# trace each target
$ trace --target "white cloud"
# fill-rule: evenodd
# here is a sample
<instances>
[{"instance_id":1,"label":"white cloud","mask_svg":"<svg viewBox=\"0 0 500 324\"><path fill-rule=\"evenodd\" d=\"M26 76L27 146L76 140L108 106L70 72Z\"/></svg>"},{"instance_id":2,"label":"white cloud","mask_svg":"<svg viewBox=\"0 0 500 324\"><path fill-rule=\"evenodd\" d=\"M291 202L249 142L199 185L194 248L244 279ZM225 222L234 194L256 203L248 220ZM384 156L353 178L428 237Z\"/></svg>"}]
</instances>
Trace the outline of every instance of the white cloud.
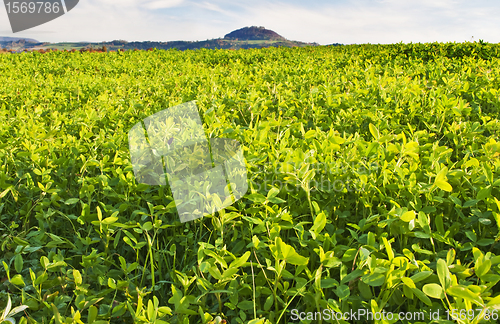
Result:
<instances>
[{"instance_id":1,"label":"white cloud","mask_svg":"<svg viewBox=\"0 0 500 324\"><path fill-rule=\"evenodd\" d=\"M170 8L175 7L180 5L185 1L183 0L155 0L157 1L153 1L147 2L144 6L145 8L150 9L159 9Z\"/></svg>"}]
</instances>

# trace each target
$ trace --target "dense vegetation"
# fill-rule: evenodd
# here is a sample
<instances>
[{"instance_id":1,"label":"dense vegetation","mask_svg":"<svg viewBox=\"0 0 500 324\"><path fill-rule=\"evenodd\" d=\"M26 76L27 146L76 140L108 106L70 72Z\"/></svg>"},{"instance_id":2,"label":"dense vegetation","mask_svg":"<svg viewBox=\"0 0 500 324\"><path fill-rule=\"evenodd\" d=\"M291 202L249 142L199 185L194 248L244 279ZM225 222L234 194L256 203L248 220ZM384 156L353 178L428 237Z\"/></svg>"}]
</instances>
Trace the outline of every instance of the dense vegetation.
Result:
<instances>
[{"instance_id":1,"label":"dense vegetation","mask_svg":"<svg viewBox=\"0 0 500 324\"><path fill-rule=\"evenodd\" d=\"M458 323L497 322L492 315L500 308L500 142L500 46L481 43L457 44L410 44L261 49L233 51L215 50L93 53L63 52L0 55L0 267L0 313L11 298L13 307L25 304L30 307L14 317L21 323L218 323L217 315L231 323L290 323L293 309L303 312L367 309L373 312L423 311L427 316L439 309L443 323L454 323L444 311L466 314ZM134 124L157 111L196 99L208 137L234 138L244 145L250 189L246 196L223 212L181 225L168 187L136 184L130 162L127 133Z\"/></svg>"}]
</instances>

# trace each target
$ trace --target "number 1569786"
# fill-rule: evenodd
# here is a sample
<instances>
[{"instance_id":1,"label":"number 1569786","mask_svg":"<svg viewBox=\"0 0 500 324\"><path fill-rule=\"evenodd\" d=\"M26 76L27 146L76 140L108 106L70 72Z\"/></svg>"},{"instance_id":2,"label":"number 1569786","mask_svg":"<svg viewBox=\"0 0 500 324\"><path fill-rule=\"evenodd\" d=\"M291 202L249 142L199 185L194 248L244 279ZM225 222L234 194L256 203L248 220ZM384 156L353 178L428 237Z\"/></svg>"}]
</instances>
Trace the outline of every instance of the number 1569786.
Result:
<instances>
[{"instance_id":1,"label":"number 1569786","mask_svg":"<svg viewBox=\"0 0 500 324\"><path fill-rule=\"evenodd\" d=\"M471 309L467 310L463 309L459 310L455 309L450 310L446 310L447 316L448 321L450 318L454 320L458 320L459 319L465 321L465 320L469 320L470 321L474 319L476 315L481 315L482 314L485 320L489 320L491 319L496 321L499 317L498 310L495 310L491 311L487 309L488 310L485 310L483 314L482 313L484 309L475 309L477 310Z\"/></svg>"},{"instance_id":2,"label":"number 1569786","mask_svg":"<svg viewBox=\"0 0 500 324\"><path fill-rule=\"evenodd\" d=\"M52 2L33 1L31 2L6 2L6 6L8 14L15 13L13 14L20 13L32 13L30 14L39 13L44 13L48 14L55 13L55 14L60 13L61 7L59 2Z\"/></svg>"}]
</instances>

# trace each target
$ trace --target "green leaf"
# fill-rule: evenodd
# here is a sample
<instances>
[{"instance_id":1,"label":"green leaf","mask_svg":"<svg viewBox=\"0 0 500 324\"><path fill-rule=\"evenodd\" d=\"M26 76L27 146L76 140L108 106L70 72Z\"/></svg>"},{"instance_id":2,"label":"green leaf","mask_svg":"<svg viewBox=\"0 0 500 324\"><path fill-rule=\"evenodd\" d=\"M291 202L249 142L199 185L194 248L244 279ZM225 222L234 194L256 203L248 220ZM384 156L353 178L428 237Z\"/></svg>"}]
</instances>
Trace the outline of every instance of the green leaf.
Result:
<instances>
[{"instance_id":1,"label":"green leaf","mask_svg":"<svg viewBox=\"0 0 500 324\"><path fill-rule=\"evenodd\" d=\"M30 244L25 240L22 239L18 237L13 236L15 237L12 237L12 239L13 239L15 243L24 247L28 246Z\"/></svg>"},{"instance_id":2,"label":"green leaf","mask_svg":"<svg viewBox=\"0 0 500 324\"><path fill-rule=\"evenodd\" d=\"M318 234L322 231L326 224L326 216L324 212L322 212L318 214L314 220L314 223L312 227L311 226L311 231L317 234Z\"/></svg>"},{"instance_id":3,"label":"green leaf","mask_svg":"<svg viewBox=\"0 0 500 324\"><path fill-rule=\"evenodd\" d=\"M491 260L487 259L488 260L483 260L479 267L475 268L475 273L479 278L483 279L483 278L489 271L492 265Z\"/></svg>"},{"instance_id":4,"label":"green leaf","mask_svg":"<svg viewBox=\"0 0 500 324\"><path fill-rule=\"evenodd\" d=\"M475 158L473 158L471 159L464 164L464 167L467 168L471 166L474 166L479 167L479 161Z\"/></svg>"},{"instance_id":5,"label":"green leaf","mask_svg":"<svg viewBox=\"0 0 500 324\"><path fill-rule=\"evenodd\" d=\"M90 306L88 310L88 323L90 324L95 323L95 322L97 318L98 313L98 309L94 306Z\"/></svg>"},{"instance_id":6,"label":"green leaf","mask_svg":"<svg viewBox=\"0 0 500 324\"><path fill-rule=\"evenodd\" d=\"M274 303L274 297L272 294L270 295L266 298L266 300L264 304L264 309L265 311L269 311Z\"/></svg>"},{"instance_id":7,"label":"green leaf","mask_svg":"<svg viewBox=\"0 0 500 324\"><path fill-rule=\"evenodd\" d=\"M380 138L380 134L378 129L372 124L370 122L369 126L369 130L371 134L374 138L374 139L378 140Z\"/></svg>"},{"instance_id":8,"label":"green leaf","mask_svg":"<svg viewBox=\"0 0 500 324\"><path fill-rule=\"evenodd\" d=\"M22 305L14 308L8 313L8 316L12 317L13 316L29 308L30 307L26 305ZM21 317L21 322L19 323L22 323L22 319Z\"/></svg>"},{"instance_id":9,"label":"green leaf","mask_svg":"<svg viewBox=\"0 0 500 324\"><path fill-rule=\"evenodd\" d=\"M265 324L270 323L264 319L258 318L251 320L246 324Z\"/></svg>"},{"instance_id":10,"label":"green leaf","mask_svg":"<svg viewBox=\"0 0 500 324\"><path fill-rule=\"evenodd\" d=\"M470 290L463 286L459 285L455 285L448 288L446 291L449 295L456 297L462 298L476 304L480 306L484 306L484 303L480 296L470 291Z\"/></svg>"},{"instance_id":11,"label":"green leaf","mask_svg":"<svg viewBox=\"0 0 500 324\"><path fill-rule=\"evenodd\" d=\"M237 304L238 308L244 310L252 310L254 305L252 301L242 301Z\"/></svg>"},{"instance_id":12,"label":"green leaf","mask_svg":"<svg viewBox=\"0 0 500 324\"><path fill-rule=\"evenodd\" d=\"M443 180L436 180L435 182L436 186L445 191L450 192L454 189L452 187L447 181Z\"/></svg>"},{"instance_id":13,"label":"green leaf","mask_svg":"<svg viewBox=\"0 0 500 324\"><path fill-rule=\"evenodd\" d=\"M463 208L466 208L471 207L475 205L480 201L475 199L474 199L470 199L472 200L469 200L463 204Z\"/></svg>"},{"instance_id":14,"label":"green leaf","mask_svg":"<svg viewBox=\"0 0 500 324\"><path fill-rule=\"evenodd\" d=\"M54 318L55 324L62 324L61 317L59 311L56 306L52 303L51 305L53 314L54 314Z\"/></svg>"},{"instance_id":15,"label":"green leaf","mask_svg":"<svg viewBox=\"0 0 500 324\"><path fill-rule=\"evenodd\" d=\"M454 249L450 249L447 254L446 263L448 266L452 265L454 260L455 260L456 255L456 251Z\"/></svg>"},{"instance_id":16,"label":"green leaf","mask_svg":"<svg viewBox=\"0 0 500 324\"><path fill-rule=\"evenodd\" d=\"M150 231L153 227L152 223L149 221L145 223L141 226L142 230L146 231ZM104 218L103 223L108 219L113 217L109 217L105 219ZM115 222L116 221L110 220L111 223L110 224ZM115 216L114 218L116 218Z\"/></svg>"},{"instance_id":17,"label":"green leaf","mask_svg":"<svg viewBox=\"0 0 500 324\"><path fill-rule=\"evenodd\" d=\"M461 200L454 196L451 195L447 198L453 202L457 205L461 207L462 207L462 203Z\"/></svg>"},{"instance_id":18,"label":"green leaf","mask_svg":"<svg viewBox=\"0 0 500 324\"><path fill-rule=\"evenodd\" d=\"M411 280L415 283L419 282L426 279L427 278L432 274L432 271L421 271L423 272L419 272L410 277Z\"/></svg>"},{"instance_id":19,"label":"green leaf","mask_svg":"<svg viewBox=\"0 0 500 324\"><path fill-rule=\"evenodd\" d=\"M228 268L227 270L223 272L221 277L223 281L224 280L230 278L240 270L237 268Z\"/></svg>"},{"instance_id":20,"label":"green leaf","mask_svg":"<svg viewBox=\"0 0 500 324\"><path fill-rule=\"evenodd\" d=\"M280 204L286 202L286 200L284 200L278 197L270 197L272 198L268 198L268 201L274 204Z\"/></svg>"},{"instance_id":21,"label":"green leaf","mask_svg":"<svg viewBox=\"0 0 500 324\"><path fill-rule=\"evenodd\" d=\"M494 239L486 239L484 238L479 240L475 243L479 246L488 246L492 245L495 241Z\"/></svg>"},{"instance_id":22,"label":"green leaf","mask_svg":"<svg viewBox=\"0 0 500 324\"><path fill-rule=\"evenodd\" d=\"M250 256L251 252L250 251L246 251L241 257L236 259L230 264L228 268L239 268L244 264L245 264Z\"/></svg>"},{"instance_id":23,"label":"green leaf","mask_svg":"<svg viewBox=\"0 0 500 324\"><path fill-rule=\"evenodd\" d=\"M394 251L392 249L390 242L384 237L382 237L382 239L389 261L392 261L394 258Z\"/></svg>"},{"instance_id":24,"label":"green leaf","mask_svg":"<svg viewBox=\"0 0 500 324\"><path fill-rule=\"evenodd\" d=\"M279 236L275 240L275 245L270 246L271 249L276 258L280 260L285 260L289 263L295 265L306 265L308 262L308 258L301 256L297 253L293 247L283 242Z\"/></svg>"},{"instance_id":25,"label":"green leaf","mask_svg":"<svg viewBox=\"0 0 500 324\"><path fill-rule=\"evenodd\" d=\"M337 286L339 284L338 281L332 278L324 278L326 279L321 279L321 283L320 287L324 289L331 288Z\"/></svg>"},{"instance_id":26,"label":"green leaf","mask_svg":"<svg viewBox=\"0 0 500 324\"><path fill-rule=\"evenodd\" d=\"M71 205L76 203L80 201L80 199L78 198L69 198L71 199L67 199L65 202L66 205Z\"/></svg>"},{"instance_id":27,"label":"green leaf","mask_svg":"<svg viewBox=\"0 0 500 324\"><path fill-rule=\"evenodd\" d=\"M6 318L9 314L11 310L12 304L10 296L10 294L8 294L7 305L6 305L4 310L0 318L0 320L2 320Z\"/></svg>"},{"instance_id":28,"label":"green leaf","mask_svg":"<svg viewBox=\"0 0 500 324\"><path fill-rule=\"evenodd\" d=\"M23 278L20 274L18 274L11 278L10 282L15 285L20 286L25 286L25 284Z\"/></svg>"},{"instance_id":29,"label":"green leaf","mask_svg":"<svg viewBox=\"0 0 500 324\"><path fill-rule=\"evenodd\" d=\"M488 307L492 307L498 309L500 309L500 294L489 301L487 305Z\"/></svg>"},{"instance_id":30,"label":"green leaf","mask_svg":"<svg viewBox=\"0 0 500 324\"><path fill-rule=\"evenodd\" d=\"M7 195L10 190L14 189L14 187L12 186L6 189L1 193L0 194L0 198L2 198Z\"/></svg>"},{"instance_id":31,"label":"green leaf","mask_svg":"<svg viewBox=\"0 0 500 324\"><path fill-rule=\"evenodd\" d=\"M413 211L407 211L401 216L401 220L405 222L409 222L415 219L415 212Z\"/></svg>"},{"instance_id":32,"label":"green leaf","mask_svg":"<svg viewBox=\"0 0 500 324\"><path fill-rule=\"evenodd\" d=\"M108 285L111 289L115 289L117 288L116 281L112 278L108 278Z\"/></svg>"},{"instance_id":33,"label":"green leaf","mask_svg":"<svg viewBox=\"0 0 500 324\"><path fill-rule=\"evenodd\" d=\"M476 242L477 238L477 237L475 233L471 231L466 231L465 233L466 235L471 241Z\"/></svg>"},{"instance_id":34,"label":"green leaf","mask_svg":"<svg viewBox=\"0 0 500 324\"><path fill-rule=\"evenodd\" d=\"M447 180L446 176L448 172L448 168L444 166L436 176L434 184L441 189L445 191L451 192L452 191L452 187L451 186L446 180Z\"/></svg>"},{"instance_id":35,"label":"green leaf","mask_svg":"<svg viewBox=\"0 0 500 324\"><path fill-rule=\"evenodd\" d=\"M440 285L432 283L431 284L427 284L423 286L422 290L427 296L438 299L443 299L445 296L443 289Z\"/></svg>"},{"instance_id":36,"label":"green leaf","mask_svg":"<svg viewBox=\"0 0 500 324\"><path fill-rule=\"evenodd\" d=\"M412 290L413 289L405 285L403 287L403 292L405 297L411 300L413 300L413 297L414 295Z\"/></svg>"},{"instance_id":37,"label":"green leaf","mask_svg":"<svg viewBox=\"0 0 500 324\"><path fill-rule=\"evenodd\" d=\"M437 264L437 273L442 287L446 290L451 286L451 275L446 262L442 259L438 259Z\"/></svg>"},{"instance_id":38,"label":"green leaf","mask_svg":"<svg viewBox=\"0 0 500 324\"><path fill-rule=\"evenodd\" d=\"M310 130L306 132L304 137L306 138L304 139L308 139L316 137L317 132L314 130Z\"/></svg>"},{"instance_id":39,"label":"green leaf","mask_svg":"<svg viewBox=\"0 0 500 324\"><path fill-rule=\"evenodd\" d=\"M213 251L205 249L202 251L207 255L212 257L225 268L228 268L227 262L223 258Z\"/></svg>"},{"instance_id":40,"label":"green leaf","mask_svg":"<svg viewBox=\"0 0 500 324\"><path fill-rule=\"evenodd\" d=\"M343 285L338 286L336 290L335 289L335 294L341 299L345 299L349 297L350 295L350 291L349 286L341 284Z\"/></svg>"},{"instance_id":41,"label":"green leaf","mask_svg":"<svg viewBox=\"0 0 500 324\"><path fill-rule=\"evenodd\" d=\"M419 299L423 302L428 306L432 306L432 302L431 301L427 296L427 295L422 292L422 291L417 288L412 288L411 290L417 297Z\"/></svg>"},{"instance_id":42,"label":"green leaf","mask_svg":"<svg viewBox=\"0 0 500 324\"><path fill-rule=\"evenodd\" d=\"M366 284L370 286L375 287L381 286L384 284L385 280L385 275L380 273L371 273L373 274L368 274L360 278Z\"/></svg>"},{"instance_id":43,"label":"green leaf","mask_svg":"<svg viewBox=\"0 0 500 324\"><path fill-rule=\"evenodd\" d=\"M73 275L75 283L77 286L82 284L82 277L79 271L79 270L74 269L73 271Z\"/></svg>"},{"instance_id":44,"label":"green leaf","mask_svg":"<svg viewBox=\"0 0 500 324\"><path fill-rule=\"evenodd\" d=\"M23 268L23 259L21 254L16 254L14 262L16 272L21 273L21 272Z\"/></svg>"},{"instance_id":45,"label":"green leaf","mask_svg":"<svg viewBox=\"0 0 500 324\"><path fill-rule=\"evenodd\" d=\"M267 196L268 200L270 198L272 198L278 195L280 191L278 188L273 187L268 193Z\"/></svg>"},{"instance_id":46,"label":"green leaf","mask_svg":"<svg viewBox=\"0 0 500 324\"><path fill-rule=\"evenodd\" d=\"M250 200L258 204L260 204L266 201L266 196L265 198L262 194L256 193L245 196Z\"/></svg>"},{"instance_id":47,"label":"green leaf","mask_svg":"<svg viewBox=\"0 0 500 324\"><path fill-rule=\"evenodd\" d=\"M488 188L484 188L479 191L476 197L476 198L478 201L485 200L485 199L490 197L491 195L492 188L490 187Z\"/></svg>"},{"instance_id":48,"label":"green leaf","mask_svg":"<svg viewBox=\"0 0 500 324\"><path fill-rule=\"evenodd\" d=\"M403 277L401 279L402 281L407 287L412 288L416 288L416 287L412 279L411 278Z\"/></svg>"},{"instance_id":49,"label":"green leaf","mask_svg":"<svg viewBox=\"0 0 500 324\"><path fill-rule=\"evenodd\" d=\"M96 207L97 211L98 220L101 221L102 221L102 212L99 206Z\"/></svg>"},{"instance_id":50,"label":"green leaf","mask_svg":"<svg viewBox=\"0 0 500 324\"><path fill-rule=\"evenodd\" d=\"M354 259L357 253L357 250L355 249L350 249L346 251L345 251L342 257L342 261L345 262L346 262L350 261Z\"/></svg>"},{"instance_id":51,"label":"green leaf","mask_svg":"<svg viewBox=\"0 0 500 324\"><path fill-rule=\"evenodd\" d=\"M114 223L119 219L116 217L108 217L103 220L102 221L103 224L109 225Z\"/></svg>"},{"instance_id":52,"label":"green leaf","mask_svg":"<svg viewBox=\"0 0 500 324\"><path fill-rule=\"evenodd\" d=\"M289 263L295 265L307 265L309 259L305 257L301 256L297 253L292 253L294 254L291 254L287 257L284 259Z\"/></svg>"},{"instance_id":53,"label":"green leaf","mask_svg":"<svg viewBox=\"0 0 500 324\"><path fill-rule=\"evenodd\" d=\"M488 283L498 283L496 282L500 281L500 275L490 274L486 274L481 277L481 280L483 280Z\"/></svg>"},{"instance_id":54,"label":"green leaf","mask_svg":"<svg viewBox=\"0 0 500 324\"><path fill-rule=\"evenodd\" d=\"M359 280L358 283L358 288L360 292L362 297L366 300L371 300L369 299L373 298L373 293L372 295L371 289L368 285L363 282L364 281Z\"/></svg>"},{"instance_id":55,"label":"green leaf","mask_svg":"<svg viewBox=\"0 0 500 324\"><path fill-rule=\"evenodd\" d=\"M154 323L156 320L156 312L154 308L153 302L150 300L148 300L147 310L147 314L149 321Z\"/></svg>"},{"instance_id":56,"label":"green leaf","mask_svg":"<svg viewBox=\"0 0 500 324\"><path fill-rule=\"evenodd\" d=\"M341 283L345 283L349 281L353 280L363 275L364 271L360 269L355 269L355 270L351 272L341 279Z\"/></svg>"}]
</instances>

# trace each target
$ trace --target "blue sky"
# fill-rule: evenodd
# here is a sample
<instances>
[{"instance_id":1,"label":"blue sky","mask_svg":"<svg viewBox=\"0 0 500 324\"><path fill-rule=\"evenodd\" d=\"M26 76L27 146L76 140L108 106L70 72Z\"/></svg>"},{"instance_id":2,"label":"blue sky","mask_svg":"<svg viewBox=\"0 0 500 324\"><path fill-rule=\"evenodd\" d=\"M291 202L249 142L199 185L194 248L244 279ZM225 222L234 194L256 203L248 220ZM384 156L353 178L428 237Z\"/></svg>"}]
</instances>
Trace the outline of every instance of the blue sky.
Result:
<instances>
[{"instance_id":1,"label":"blue sky","mask_svg":"<svg viewBox=\"0 0 500 324\"><path fill-rule=\"evenodd\" d=\"M488 42L500 43L500 1L496 0L356 0L325 1L319 0L300 1L296 0L270 1L256 0L248 1L208 0L204 1L180 0L81 0L71 12L55 20L29 30L13 34L4 8L0 7L0 36L27 37L49 42L72 41L108 41L117 39L145 41L202 40L221 37L233 30L248 26L263 26L276 32L288 39L324 44L339 43L347 44L364 43L380 44L403 42L460 42L483 39Z\"/></svg>"}]
</instances>

